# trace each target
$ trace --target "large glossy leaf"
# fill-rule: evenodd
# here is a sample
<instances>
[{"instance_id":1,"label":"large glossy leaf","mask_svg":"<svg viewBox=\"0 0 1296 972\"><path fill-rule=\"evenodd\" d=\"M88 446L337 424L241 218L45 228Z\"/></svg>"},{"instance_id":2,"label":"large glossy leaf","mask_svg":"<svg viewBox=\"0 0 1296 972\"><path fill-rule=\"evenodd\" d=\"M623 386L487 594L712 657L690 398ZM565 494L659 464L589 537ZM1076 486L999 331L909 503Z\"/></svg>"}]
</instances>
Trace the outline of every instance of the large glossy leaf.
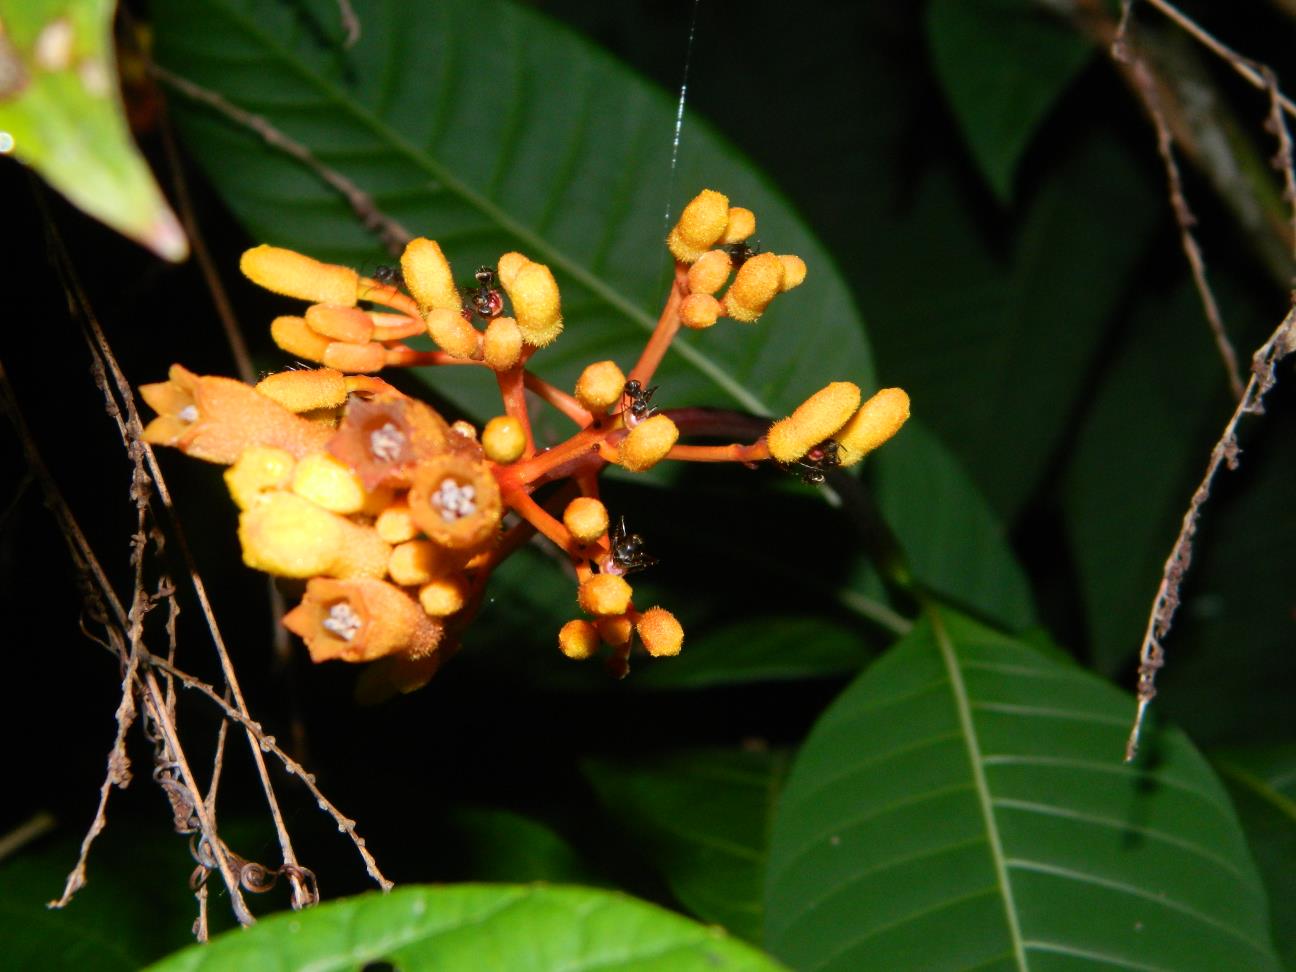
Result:
<instances>
[{"instance_id":1,"label":"large glossy leaf","mask_svg":"<svg viewBox=\"0 0 1296 972\"><path fill-rule=\"evenodd\" d=\"M151 967L156 972L191 970L255 972L285 969L357 969L369 962L390 964L407 972L497 969L517 972L594 969L681 972L723 969L773 972L779 966L750 947L672 913L622 895L585 888L505 885L461 885L446 887L406 887L384 895L377 892L321 906L302 913L277 915L249 929L224 935L205 946L190 947Z\"/></svg>"},{"instance_id":2,"label":"large glossy leaf","mask_svg":"<svg viewBox=\"0 0 1296 972\"><path fill-rule=\"evenodd\" d=\"M409 5L356 3L365 30L360 44L345 53L326 34L338 15L332 2L266 4L243 0L205 0L160 6L156 13L160 58L167 66L269 120L368 191L378 205L412 232L438 237L462 275L514 248L552 266L563 289L568 328L561 341L534 359L536 369L568 386L593 354L631 363L656 318L669 274L665 214L707 185L758 211L764 246L802 254L813 269L810 284L777 305L755 329L730 324L684 337L662 375L661 404L735 404L764 415L785 411L834 376L872 383L872 367L856 311L827 254L734 150L695 118L672 174L673 101L580 37L527 9L497 0ZM186 135L215 183L250 230L261 239L356 263L378 258L378 250L343 200L306 169L208 110L190 107L180 116ZM441 390L483 416L499 410L491 385L455 369L433 379Z\"/></svg>"},{"instance_id":3,"label":"large glossy leaf","mask_svg":"<svg viewBox=\"0 0 1296 972\"><path fill-rule=\"evenodd\" d=\"M644 855L662 875L682 904L699 918L722 925L732 933L755 943L761 940L763 903L762 894L771 811L786 769L787 756L780 753L713 750L675 752L652 758L587 761L585 771L606 806L635 836Z\"/></svg>"},{"instance_id":4,"label":"large glossy leaf","mask_svg":"<svg viewBox=\"0 0 1296 972\"><path fill-rule=\"evenodd\" d=\"M879 506L888 524L903 540L909 567L930 589L978 610L1001 624L1018 630L1031 625L1035 618L1029 582L1012 554L1003 524L980 495L979 490L949 452L942 447L922 421L915 418L887 448L876 455L875 487Z\"/></svg>"},{"instance_id":5,"label":"large glossy leaf","mask_svg":"<svg viewBox=\"0 0 1296 972\"><path fill-rule=\"evenodd\" d=\"M1076 30L1042 4L1028 0L936 0L928 6L927 28L934 66L972 152L987 181L1001 200L1010 200L1017 164L1053 104L1093 53L1093 48Z\"/></svg>"},{"instance_id":6,"label":"large glossy leaf","mask_svg":"<svg viewBox=\"0 0 1296 972\"><path fill-rule=\"evenodd\" d=\"M1210 753L1214 765L1229 789L1267 887L1271 922L1275 943L1288 969L1296 969L1296 744L1283 743L1221 749Z\"/></svg>"},{"instance_id":7,"label":"large glossy leaf","mask_svg":"<svg viewBox=\"0 0 1296 972\"><path fill-rule=\"evenodd\" d=\"M1006 240L998 240L975 221L976 211L952 173L938 168L923 174L913 199L886 229L887 243L867 269L866 311L879 322L873 335L888 381L909 388L915 409L953 450L1003 521L1011 526L1065 439L1070 414L1088 402L1088 372L1114 323L1113 316L1154 226L1156 196L1126 151L1091 136L1080 140L1067 160L1048 172Z\"/></svg>"},{"instance_id":8,"label":"large glossy leaf","mask_svg":"<svg viewBox=\"0 0 1296 972\"><path fill-rule=\"evenodd\" d=\"M1139 766L1120 762L1132 702L1094 676L944 610L931 612L914 632L858 679L823 716L795 762L774 821L766 895L766 941L772 952L799 968L858 970L1123 968L1177 970L1278 967L1266 926L1264 892L1224 789L1182 734L1167 730L1150 739Z\"/></svg>"},{"instance_id":9,"label":"large glossy leaf","mask_svg":"<svg viewBox=\"0 0 1296 972\"><path fill-rule=\"evenodd\" d=\"M181 260L187 255L187 240L154 180L148 166L130 137L121 103L112 38L114 0L0 0L0 154L10 153L33 168L78 207L168 259Z\"/></svg>"}]
</instances>

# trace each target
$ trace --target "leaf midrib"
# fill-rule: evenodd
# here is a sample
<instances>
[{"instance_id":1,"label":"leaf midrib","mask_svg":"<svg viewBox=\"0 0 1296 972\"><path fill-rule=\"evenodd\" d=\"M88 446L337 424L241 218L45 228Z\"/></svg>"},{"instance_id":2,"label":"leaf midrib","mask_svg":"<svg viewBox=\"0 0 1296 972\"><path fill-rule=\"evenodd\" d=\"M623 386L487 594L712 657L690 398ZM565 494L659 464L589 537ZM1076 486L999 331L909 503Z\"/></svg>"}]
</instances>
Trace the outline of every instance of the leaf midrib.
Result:
<instances>
[{"instance_id":1,"label":"leaf midrib","mask_svg":"<svg viewBox=\"0 0 1296 972\"><path fill-rule=\"evenodd\" d=\"M504 210L471 188L431 156L422 153L356 100L348 97L334 83L309 69L289 51L260 29L258 24L227 4L218 2L210 5L282 64L358 123L368 126L373 133L418 168L439 181L445 189L476 209L500 228L520 240L550 264L558 268L595 294L607 304L648 332L654 330L655 324L650 315L626 299L610 285L528 228L510 218ZM746 409L758 415L773 414L773 408L729 375L709 356L692 345L676 341L669 348L715 383Z\"/></svg>"},{"instance_id":2,"label":"leaf midrib","mask_svg":"<svg viewBox=\"0 0 1296 972\"><path fill-rule=\"evenodd\" d=\"M964 737L973 777L974 788L982 815L998 885L1003 904L1017 967L1024 972L1028 969L1025 952L1025 944L1018 919L1016 905L1002 842L994 812L994 803L984 770L979 739L972 717L970 701L951 639L942 621L938 607L929 602L925 609L932 623L933 633L948 675L960 725Z\"/></svg>"}]
</instances>

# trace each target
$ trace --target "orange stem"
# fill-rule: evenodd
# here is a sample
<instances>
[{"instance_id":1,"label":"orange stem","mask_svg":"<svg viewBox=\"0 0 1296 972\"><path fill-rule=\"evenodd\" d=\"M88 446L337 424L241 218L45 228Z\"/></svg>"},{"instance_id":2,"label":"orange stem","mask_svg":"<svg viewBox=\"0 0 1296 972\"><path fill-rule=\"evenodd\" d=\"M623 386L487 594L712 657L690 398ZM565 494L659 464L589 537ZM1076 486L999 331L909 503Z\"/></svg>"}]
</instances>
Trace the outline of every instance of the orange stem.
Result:
<instances>
[{"instance_id":1,"label":"orange stem","mask_svg":"<svg viewBox=\"0 0 1296 972\"><path fill-rule=\"evenodd\" d=\"M418 305L412 298L393 287L379 282L371 278L361 276L358 282L358 293L362 295L361 299L395 309L409 316L421 318Z\"/></svg>"},{"instance_id":2,"label":"orange stem","mask_svg":"<svg viewBox=\"0 0 1296 972\"><path fill-rule=\"evenodd\" d=\"M535 455L535 445L525 396L524 373L525 356L517 365L505 371L495 373L506 414L518 421L523 429L526 444L523 454L523 460L528 459Z\"/></svg>"},{"instance_id":3,"label":"orange stem","mask_svg":"<svg viewBox=\"0 0 1296 972\"><path fill-rule=\"evenodd\" d=\"M589 426L594 420L594 416L580 404L579 400L529 372L525 372L524 379L524 386L583 428Z\"/></svg>"},{"instance_id":4,"label":"orange stem","mask_svg":"<svg viewBox=\"0 0 1296 972\"><path fill-rule=\"evenodd\" d=\"M583 468L588 460L598 463L597 452L598 444L606 432L590 426L556 446L500 470L497 477L503 490L538 484L547 477L552 476L560 468L572 462ZM567 475L577 475L591 470L582 468L572 471Z\"/></svg>"},{"instance_id":5,"label":"orange stem","mask_svg":"<svg viewBox=\"0 0 1296 972\"><path fill-rule=\"evenodd\" d=\"M441 351L421 351L399 344L387 350L385 365L395 367L407 367L449 365L473 365L484 366L484 362L471 359L458 358Z\"/></svg>"},{"instance_id":6,"label":"orange stem","mask_svg":"<svg viewBox=\"0 0 1296 972\"><path fill-rule=\"evenodd\" d=\"M763 439L747 445L738 443L710 446L684 445L676 445L667 454L665 458L674 460L700 462L756 462L770 459L770 454L767 442Z\"/></svg>"},{"instance_id":7,"label":"orange stem","mask_svg":"<svg viewBox=\"0 0 1296 972\"><path fill-rule=\"evenodd\" d=\"M688 292L687 280L688 266L677 261L675 267L675 275L668 297L657 324L639 359L627 377L647 386L681 325L679 314L680 305Z\"/></svg>"},{"instance_id":8,"label":"orange stem","mask_svg":"<svg viewBox=\"0 0 1296 972\"><path fill-rule=\"evenodd\" d=\"M516 488L510 489L506 488L503 493L503 498L506 504L574 559L581 559L580 546L564 525L536 502L525 490Z\"/></svg>"}]
</instances>

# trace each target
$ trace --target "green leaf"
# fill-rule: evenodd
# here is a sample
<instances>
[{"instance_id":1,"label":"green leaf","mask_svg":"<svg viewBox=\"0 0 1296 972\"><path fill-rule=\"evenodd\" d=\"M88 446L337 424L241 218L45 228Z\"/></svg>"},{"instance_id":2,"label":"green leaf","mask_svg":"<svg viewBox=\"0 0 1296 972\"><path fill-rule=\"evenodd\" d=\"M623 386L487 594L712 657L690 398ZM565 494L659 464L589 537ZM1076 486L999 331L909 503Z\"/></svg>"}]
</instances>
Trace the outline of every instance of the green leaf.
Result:
<instances>
[{"instance_id":1,"label":"green leaf","mask_svg":"<svg viewBox=\"0 0 1296 972\"><path fill-rule=\"evenodd\" d=\"M448 814L447 829L444 835L449 849L461 859L464 871L476 881L505 882L597 883L596 875L575 850L548 826L522 815L506 811L481 808L455 808Z\"/></svg>"},{"instance_id":2,"label":"green leaf","mask_svg":"<svg viewBox=\"0 0 1296 972\"><path fill-rule=\"evenodd\" d=\"M784 414L836 373L871 386L872 364L856 308L831 259L780 197L702 120L690 117L676 172L671 171L674 101L587 41L524 7L492 0L406 5L355 3L364 31L358 46L345 52L320 36L337 22L335 3L263 4L248 0L205 0L158 6L158 59L170 69L263 116L371 194L378 205L412 232L437 237L462 276L515 248L552 267L563 291L567 332L532 363L545 376L568 388L588 361L604 356L631 364L655 322L670 276L665 214L708 185L757 212L764 246L802 255L812 268L811 283L780 299L755 329L729 323L678 339L660 374L659 404L735 405L758 414ZM296 162L208 109L181 103L178 122L216 186L251 232L263 240L354 264L382 259L376 245L340 196ZM449 369L430 378L442 392L483 418L499 411L494 382L470 369Z\"/></svg>"},{"instance_id":3,"label":"green leaf","mask_svg":"<svg viewBox=\"0 0 1296 972\"><path fill-rule=\"evenodd\" d=\"M1271 925L1278 950L1288 969L1296 969L1296 744L1285 743L1219 749L1210 754L1215 767L1228 787L1267 887Z\"/></svg>"},{"instance_id":4,"label":"green leaf","mask_svg":"<svg viewBox=\"0 0 1296 972\"><path fill-rule=\"evenodd\" d=\"M761 939L763 905L762 896L770 817L786 767L786 755L776 753L702 749L631 760L588 760L584 770L605 805L635 836L644 856L654 865L682 904L701 920L718 923L737 936L758 943Z\"/></svg>"},{"instance_id":5,"label":"green leaf","mask_svg":"<svg viewBox=\"0 0 1296 972\"><path fill-rule=\"evenodd\" d=\"M823 969L1039 969L1095 967L1190 970L1278 968L1266 923L1264 893L1227 794L1182 733L1163 731L1150 738L1140 766L1120 762L1133 701L1093 676L946 610L932 610L915 631L860 677L820 719L793 766L774 822L766 890L766 944L793 967Z\"/></svg>"},{"instance_id":6,"label":"green leaf","mask_svg":"<svg viewBox=\"0 0 1296 972\"><path fill-rule=\"evenodd\" d=\"M879 508L902 544L911 571L929 588L1008 627L1021 630L1035 621L1029 581L1012 554L1004 528L966 473L919 420L912 418L899 435L876 455L875 483Z\"/></svg>"},{"instance_id":7,"label":"green leaf","mask_svg":"<svg viewBox=\"0 0 1296 972\"><path fill-rule=\"evenodd\" d=\"M320 906L301 913L276 915L250 928L220 936L207 945L190 947L149 968L158 972L189 970L255 972L288 969L357 969L369 962L387 962L403 971L496 969L523 972L560 968L682 972L724 969L774 972L779 966L748 946L674 914L622 895L585 888L505 885L459 885L447 887L402 887L386 895L376 892Z\"/></svg>"},{"instance_id":8,"label":"green leaf","mask_svg":"<svg viewBox=\"0 0 1296 972\"><path fill-rule=\"evenodd\" d=\"M1113 324L1113 316L1155 224L1156 196L1125 149L1088 136L1048 175L1011 236L1009 254L998 256L1001 245L973 222L974 212L952 172L936 169L922 178L914 204L903 209L895 225L880 229L889 243L869 268L867 305L878 324L873 333L888 384L900 384L910 392L915 415L927 422L959 458L1003 522L1012 526L1067 438L1069 417L1088 402L1088 374Z\"/></svg>"},{"instance_id":9,"label":"green leaf","mask_svg":"<svg viewBox=\"0 0 1296 972\"><path fill-rule=\"evenodd\" d=\"M1057 99L1092 55L1093 47L1075 29L1034 0L981 0L975 4L961 0L936 0L928 6L927 33L937 74L983 176L1002 202L1011 200L1014 173L1030 141Z\"/></svg>"},{"instance_id":10,"label":"green leaf","mask_svg":"<svg viewBox=\"0 0 1296 972\"><path fill-rule=\"evenodd\" d=\"M185 235L156 185L148 166L130 138L117 86L117 72L112 39L113 0L0 0L0 153L9 152L35 170L79 208L169 260L182 261L188 253Z\"/></svg>"}]
</instances>

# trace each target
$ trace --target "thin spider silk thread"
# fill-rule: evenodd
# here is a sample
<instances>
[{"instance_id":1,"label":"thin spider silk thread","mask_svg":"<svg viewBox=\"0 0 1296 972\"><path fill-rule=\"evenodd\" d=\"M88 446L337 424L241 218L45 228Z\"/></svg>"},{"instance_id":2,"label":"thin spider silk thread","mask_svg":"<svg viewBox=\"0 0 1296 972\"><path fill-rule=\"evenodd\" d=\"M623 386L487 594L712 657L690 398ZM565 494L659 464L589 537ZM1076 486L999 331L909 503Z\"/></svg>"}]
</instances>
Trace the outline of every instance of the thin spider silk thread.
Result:
<instances>
[{"instance_id":1,"label":"thin spider silk thread","mask_svg":"<svg viewBox=\"0 0 1296 972\"><path fill-rule=\"evenodd\" d=\"M671 162L668 178L663 233L669 232L672 216L671 207L673 196L687 95L688 79L695 39L698 13L701 0L694 0L690 21L683 72L680 88L673 136Z\"/></svg>"}]
</instances>

